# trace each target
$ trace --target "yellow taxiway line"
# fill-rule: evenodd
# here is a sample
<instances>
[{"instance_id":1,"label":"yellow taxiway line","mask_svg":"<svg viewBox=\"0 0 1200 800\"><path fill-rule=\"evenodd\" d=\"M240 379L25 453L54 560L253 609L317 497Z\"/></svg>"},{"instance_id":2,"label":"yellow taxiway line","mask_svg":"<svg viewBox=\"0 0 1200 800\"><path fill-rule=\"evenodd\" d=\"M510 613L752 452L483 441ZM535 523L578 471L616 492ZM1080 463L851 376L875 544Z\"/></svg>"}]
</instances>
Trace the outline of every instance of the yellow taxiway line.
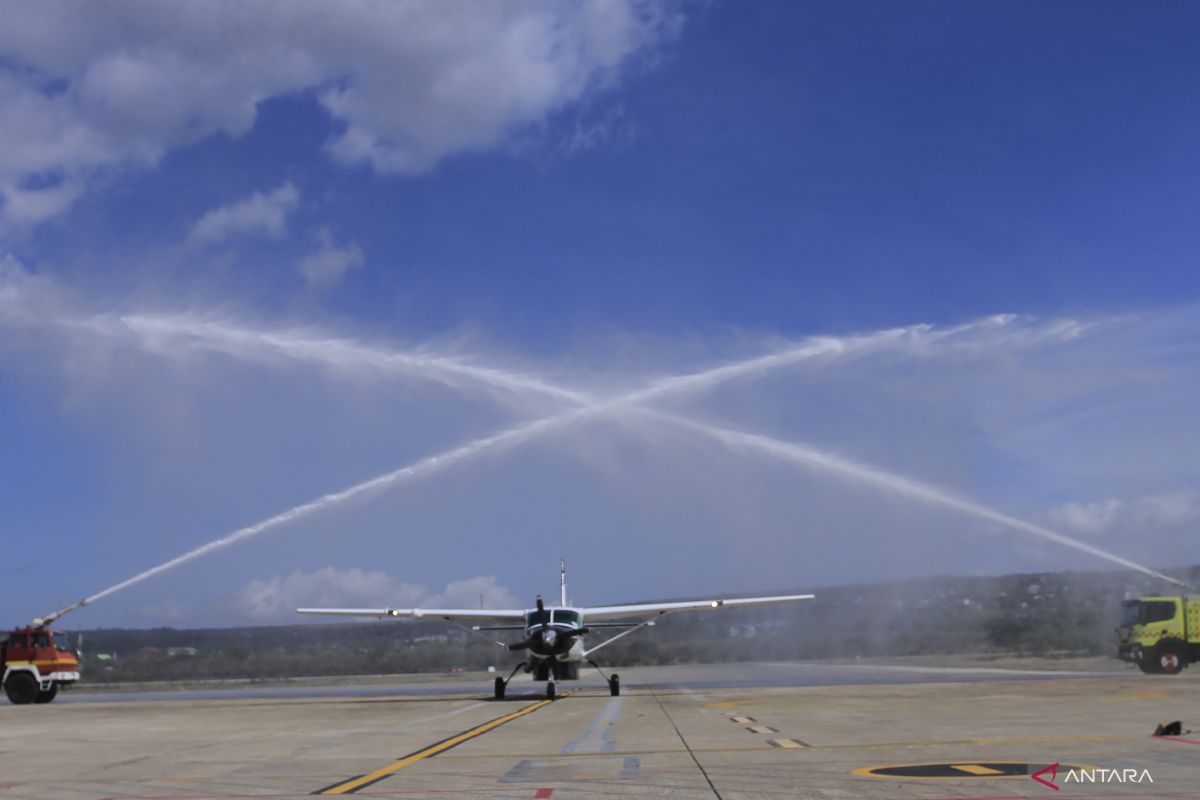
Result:
<instances>
[{"instance_id":1,"label":"yellow taxiway line","mask_svg":"<svg viewBox=\"0 0 1200 800\"><path fill-rule=\"evenodd\" d=\"M513 712L491 720L407 755L386 766L372 772L342 781L314 792L313 795L341 795L354 793L383 779L412 764L450 749L507 723L534 712L554 702L548 699L539 701Z\"/></svg>"}]
</instances>

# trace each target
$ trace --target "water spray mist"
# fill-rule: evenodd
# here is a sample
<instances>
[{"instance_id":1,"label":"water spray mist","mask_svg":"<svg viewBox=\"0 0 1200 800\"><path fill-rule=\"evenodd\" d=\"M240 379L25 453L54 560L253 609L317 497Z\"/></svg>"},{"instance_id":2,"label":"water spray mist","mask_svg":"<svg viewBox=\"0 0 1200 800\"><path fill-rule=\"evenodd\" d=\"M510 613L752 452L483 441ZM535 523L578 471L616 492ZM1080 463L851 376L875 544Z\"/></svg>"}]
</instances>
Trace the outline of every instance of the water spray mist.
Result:
<instances>
[{"instance_id":1,"label":"water spray mist","mask_svg":"<svg viewBox=\"0 0 1200 800\"><path fill-rule=\"evenodd\" d=\"M656 380L643 389L602 401L516 372L467 365L453 359L377 350L341 340L306 338L172 318L135 316L120 318L123 329L146 335L156 333L195 338L206 347L241 356L275 354L295 359L342 365L353 363L446 381L447 377L467 379L505 390L536 393L577 405L573 409L473 441L298 506L200 546L83 599L34 623L46 625L65 614L208 554L318 512L472 460L590 418L636 411L741 448L768 453L794 463L920 501L956 510L1072 548L1178 585L1184 584L1154 570L1066 536L956 496L936 487L842 459L805 446L720 428L645 409L643 405L666 396L704 391L727 381L764 374L775 369L816 359L841 360L888 349L909 350L926 356L940 347L978 348L968 337L979 332L993 335L996 345L1026 345L1077 338L1086 328L1074 322L1061 322L1013 337L1000 336L1015 318L1000 316L940 331L924 326L885 330L853 337L818 337L768 354L693 373ZM92 321L88 326L112 333L112 323Z\"/></svg>"}]
</instances>

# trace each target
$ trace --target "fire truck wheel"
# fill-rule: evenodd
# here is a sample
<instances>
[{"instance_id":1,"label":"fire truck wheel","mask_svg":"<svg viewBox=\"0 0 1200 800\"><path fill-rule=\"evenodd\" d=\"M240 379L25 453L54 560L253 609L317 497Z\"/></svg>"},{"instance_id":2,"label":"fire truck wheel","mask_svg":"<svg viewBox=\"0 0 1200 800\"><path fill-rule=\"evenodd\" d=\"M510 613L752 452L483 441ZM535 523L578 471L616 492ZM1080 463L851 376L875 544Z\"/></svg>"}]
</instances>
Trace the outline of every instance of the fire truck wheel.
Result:
<instances>
[{"instance_id":1,"label":"fire truck wheel","mask_svg":"<svg viewBox=\"0 0 1200 800\"><path fill-rule=\"evenodd\" d=\"M1136 662L1139 669L1146 674L1155 674L1157 671L1157 661L1153 658L1142 658Z\"/></svg>"},{"instance_id":2,"label":"fire truck wheel","mask_svg":"<svg viewBox=\"0 0 1200 800\"><path fill-rule=\"evenodd\" d=\"M48 703L54 700L58 692L59 688L57 684L53 684L49 690L39 691L34 701L36 703L41 704Z\"/></svg>"},{"instance_id":3,"label":"fire truck wheel","mask_svg":"<svg viewBox=\"0 0 1200 800\"><path fill-rule=\"evenodd\" d=\"M4 685L5 692L9 700L14 704L26 704L34 702L39 692L38 683L30 674L22 672L18 672L10 675Z\"/></svg>"},{"instance_id":4,"label":"fire truck wheel","mask_svg":"<svg viewBox=\"0 0 1200 800\"><path fill-rule=\"evenodd\" d=\"M1160 672L1173 675L1181 672L1184 666L1184 657L1181 650L1178 646L1171 644L1165 644L1158 647L1156 655L1156 666Z\"/></svg>"}]
</instances>

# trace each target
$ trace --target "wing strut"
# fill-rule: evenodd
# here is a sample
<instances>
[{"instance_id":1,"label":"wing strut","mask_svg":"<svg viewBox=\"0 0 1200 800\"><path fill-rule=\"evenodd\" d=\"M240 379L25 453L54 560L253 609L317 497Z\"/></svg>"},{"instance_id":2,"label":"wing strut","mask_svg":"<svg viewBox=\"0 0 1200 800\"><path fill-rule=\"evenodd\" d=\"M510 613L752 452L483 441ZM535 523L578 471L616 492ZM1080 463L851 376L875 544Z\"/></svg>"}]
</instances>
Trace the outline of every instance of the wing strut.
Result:
<instances>
[{"instance_id":1,"label":"wing strut","mask_svg":"<svg viewBox=\"0 0 1200 800\"><path fill-rule=\"evenodd\" d=\"M584 651L582 655L585 658L591 654L623 637L628 635L643 627L651 626L655 626L655 620L651 619L637 624L630 628L608 639L601 642L594 647Z\"/></svg>"},{"instance_id":2,"label":"wing strut","mask_svg":"<svg viewBox=\"0 0 1200 800\"><path fill-rule=\"evenodd\" d=\"M469 626L457 621L450 617L443 617L444 621L461 628L473 635L478 636L484 640L507 649L507 643L491 639L486 635L480 632L480 626Z\"/></svg>"}]
</instances>

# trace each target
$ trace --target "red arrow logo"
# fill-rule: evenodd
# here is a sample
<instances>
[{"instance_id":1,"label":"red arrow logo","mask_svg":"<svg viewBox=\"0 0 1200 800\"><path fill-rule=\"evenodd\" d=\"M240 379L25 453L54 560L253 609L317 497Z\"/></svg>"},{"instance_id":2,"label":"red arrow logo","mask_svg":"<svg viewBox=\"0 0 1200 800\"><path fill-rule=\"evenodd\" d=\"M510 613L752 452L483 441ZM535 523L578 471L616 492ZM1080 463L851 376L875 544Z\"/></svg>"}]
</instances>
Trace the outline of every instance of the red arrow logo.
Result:
<instances>
[{"instance_id":1,"label":"red arrow logo","mask_svg":"<svg viewBox=\"0 0 1200 800\"><path fill-rule=\"evenodd\" d=\"M1045 767L1032 774L1030 777L1034 780L1057 791L1061 789L1054 782L1056 779L1059 762L1053 764ZM1048 781L1039 776L1051 771L1051 779Z\"/></svg>"}]
</instances>

